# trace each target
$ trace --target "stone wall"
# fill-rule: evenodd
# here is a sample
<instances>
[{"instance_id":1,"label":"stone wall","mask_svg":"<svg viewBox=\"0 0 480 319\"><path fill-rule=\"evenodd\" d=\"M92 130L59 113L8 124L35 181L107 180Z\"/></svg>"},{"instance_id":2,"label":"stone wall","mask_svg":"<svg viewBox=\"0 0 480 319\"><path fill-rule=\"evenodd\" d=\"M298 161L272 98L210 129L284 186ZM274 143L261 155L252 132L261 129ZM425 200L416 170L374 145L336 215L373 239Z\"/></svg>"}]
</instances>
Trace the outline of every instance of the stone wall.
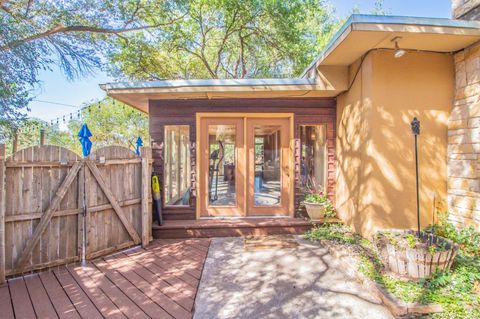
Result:
<instances>
[{"instance_id":1,"label":"stone wall","mask_svg":"<svg viewBox=\"0 0 480 319\"><path fill-rule=\"evenodd\" d=\"M455 78L456 91L454 105L449 120L448 145L448 201L451 220L459 226L475 225L479 230L480 222L480 43L472 47L460 52L455 55Z\"/></svg>"},{"instance_id":2,"label":"stone wall","mask_svg":"<svg viewBox=\"0 0 480 319\"><path fill-rule=\"evenodd\" d=\"M480 43L477 44L458 53L454 56L455 66L455 96L454 103L449 120L448 143L448 203L451 221L458 226L467 226L471 225L480 230ZM453 18L469 20L478 20L480 16L480 0L453 0L452 5L452 14Z\"/></svg>"},{"instance_id":3,"label":"stone wall","mask_svg":"<svg viewBox=\"0 0 480 319\"><path fill-rule=\"evenodd\" d=\"M479 11L480 4L480 0L452 0L452 16L454 19L475 20L480 20L480 9Z\"/></svg>"}]
</instances>

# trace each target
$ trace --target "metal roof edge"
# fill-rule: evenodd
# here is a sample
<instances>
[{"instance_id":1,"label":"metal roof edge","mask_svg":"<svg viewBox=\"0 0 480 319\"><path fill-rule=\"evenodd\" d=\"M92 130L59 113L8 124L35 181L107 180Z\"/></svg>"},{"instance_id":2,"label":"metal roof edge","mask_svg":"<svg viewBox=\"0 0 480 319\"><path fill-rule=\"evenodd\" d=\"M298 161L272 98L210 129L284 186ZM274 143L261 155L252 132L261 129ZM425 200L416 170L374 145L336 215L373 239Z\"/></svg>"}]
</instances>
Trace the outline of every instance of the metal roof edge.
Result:
<instances>
[{"instance_id":1,"label":"metal roof edge","mask_svg":"<svg viewBox=\"0 0 480 319\"><path fill-rule=\"evenodd\" d=\"M123 82L99 84L100 88L105 91L111 90L134 89L159 88L169 88L192 87L224 86L230 87L241 86L273 86L296 85L314 85L318 84L315 79L297 78L289 78L285 79L204 79L182 80L145 81Z\"/></svg>"},{"instance_id":2,"label":"metal roof edge","mask_svg":"<svg viewBox=\"0 0 480 319\"><path fill-rule=\"evenodd\" d=\"M455 28L463 28L480 29L480 21L457 20L445 18L431 18L423 17L401 16L385 16L379 15L357 14L352 14L342 26L335 34L325 47L302 73L299 78L303 78L310 69L315 66L336 43L343 33L354 24L359 23L369 23L411 25L433 26Z\"/></svg>"}]
</instances>

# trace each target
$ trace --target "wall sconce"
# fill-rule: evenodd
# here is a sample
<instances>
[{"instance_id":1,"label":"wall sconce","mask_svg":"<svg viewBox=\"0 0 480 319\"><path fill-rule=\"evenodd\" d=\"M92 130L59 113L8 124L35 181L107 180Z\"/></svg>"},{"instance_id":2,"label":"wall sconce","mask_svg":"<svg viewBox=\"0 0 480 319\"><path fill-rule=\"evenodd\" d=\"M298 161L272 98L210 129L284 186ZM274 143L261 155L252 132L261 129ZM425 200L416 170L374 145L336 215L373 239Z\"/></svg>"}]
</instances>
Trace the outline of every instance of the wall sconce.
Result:
<instances>
[{"instance_id":1,"label":"wall sconce","mask_svg":"<svg viewBox=\"0 0 480 319\"><path fill-rule=\"evenodd\" d=\"M398 41L402 38L397 36L398 37L395 37L390 41L394 42L395 46L395 50L394 55L395 58L399 58L403 57L406 53L406 51L405 50L400 48L398 44Z\"/></svg>"}]
</instances>

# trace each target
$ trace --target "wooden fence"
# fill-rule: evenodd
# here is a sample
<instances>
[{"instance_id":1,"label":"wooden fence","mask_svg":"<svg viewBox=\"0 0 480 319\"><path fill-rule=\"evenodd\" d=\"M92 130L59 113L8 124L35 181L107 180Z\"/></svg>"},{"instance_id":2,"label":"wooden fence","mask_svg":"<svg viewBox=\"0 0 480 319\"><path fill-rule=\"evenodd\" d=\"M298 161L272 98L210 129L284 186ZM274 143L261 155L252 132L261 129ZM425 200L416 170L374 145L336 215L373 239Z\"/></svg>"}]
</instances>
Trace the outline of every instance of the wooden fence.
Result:
<instances>
[{"instance_id":1,"label":"wooden fence","mask_svg":"<svg viewBox=\"0 0 480 319\"><path fill-rule=\"evenodd\" d=\"M112 146L99 149L92 153L87 159L83 159L69 150L58 146L35 146L18 151L9 158L5 158L5 146L0 144L0 284L8 276L78 261L84 258L90 259L138 244L147 245L151 238L151 201L150 194L151 152L150 148L141 148L141 158L130 150L119 146Z\"/></svg>"}]
</instances>

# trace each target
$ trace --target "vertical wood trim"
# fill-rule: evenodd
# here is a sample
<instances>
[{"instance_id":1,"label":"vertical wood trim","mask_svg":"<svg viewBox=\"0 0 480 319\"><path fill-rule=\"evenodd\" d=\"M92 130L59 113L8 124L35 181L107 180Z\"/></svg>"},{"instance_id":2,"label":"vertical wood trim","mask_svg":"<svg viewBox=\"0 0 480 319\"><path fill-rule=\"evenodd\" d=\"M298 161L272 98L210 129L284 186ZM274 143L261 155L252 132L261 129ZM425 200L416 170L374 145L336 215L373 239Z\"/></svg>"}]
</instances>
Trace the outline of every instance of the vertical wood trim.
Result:
<instances>
[{"instance_id":1,"label":"vertical wood trim","mask_svg":"<svg viewBox=\"0 0 480 319\"><path fill-rule=\"evenodd\" d=\"M151 227L150 218L149 202L150 192L150 179L149 160L151 156L151 149L147 147L143 147L141 150L141 165L142 169L141 178L141 203L142 225L141 230L142 228L141 238L142 246L145 247L147 246L150 240L150 231Z\"/></svg>"},{"instance_id":2,"label":"vertical wood trim","mask_svg":"<svg viewBox=\"0 0 480 319\"><path fill-rule=\"evenodd\" d=\"M77 253L81 261L85 260L86 256L86 248L85 246L86 242L85 233L86 235L85 222L86 205L85 200L85 168L83 165L79 172L78 179L78 194L77 192L78 211L79 211L77 220L78 226L77 243L78 251Z\"/></svg>"},{"instance_id":3,"label":"vertical wood trim","mask_svg":"<svg viewBox=\"0 0 480 319\"><path fill-rule=\"evenodd\" d=\"M6 173L5 160L5 144L0 144L0 284L5 283L5 223L6 193L6 189L5 177Z\"/></svg>"},{"instance_id":4,"label":"vertical wood trim","mask_svg":"<svg viewBox=\"0 0 480 319\"><path fill-rule=\"evenodd\" d=\"M200 140L201 132L201 117L197 112L196 119L196 124L195 129L196 137L195 144L196 142L195 149L195 172L196 176L195 181L196 206L195 211L196 219L199 219L201 214L201 203L203 195L201 192L200 180L201 180L200 176L201 154L202 152L200 148L201 146Z\"/></svg>"}]
</instances>

